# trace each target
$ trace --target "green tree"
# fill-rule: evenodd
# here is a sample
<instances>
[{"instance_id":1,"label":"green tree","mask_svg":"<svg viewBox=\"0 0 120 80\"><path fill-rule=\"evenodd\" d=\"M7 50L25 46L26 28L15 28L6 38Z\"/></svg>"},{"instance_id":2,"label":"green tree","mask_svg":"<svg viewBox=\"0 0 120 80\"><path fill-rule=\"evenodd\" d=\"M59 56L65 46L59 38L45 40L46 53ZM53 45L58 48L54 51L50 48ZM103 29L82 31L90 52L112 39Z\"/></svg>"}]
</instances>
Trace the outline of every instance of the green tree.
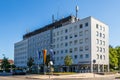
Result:
<instances>
[{"instance_id":1,"label":"green tree","mask_svg":"<svg viewBox=\"0 0 120 80\"><path fill-rule=\"evenodd\" d=\"M48 67L48 63L50 62L50 54L48 54L46 58L46 64Z\"/></svg>"},{"instance_id":2,"label":"green tree","mask_svg":"<svg viewBox=\"0 0 120 80\"><path fill-rule=\"evenodd\" d=\"M110 65L110 69L114 69L118 68L118 59L117 50L112 47L109 47L109 57Z\"/></svg>"},{"instance_id":3,"label":"green tree","mask_svg":"<svg viewBox=\"0 0 120 80\"><path fill-rule=\"evenodd\" d=\"M30 72L31 72L31 68L34 64L34 61L32 57L28 58L27 66L28 66Z\"/></svg>"},{"instance_id":4,"label":"green tree","mask_svg":"<svg viewBox=\"0 0 120 80\"><path fill-rule=\"evenodd\" d=\"M120 46L115 47L116 51L117 50L118 62L118 68L120 71Z\"/></svg>"},{"instance_id":5,"label":"green tree","mask_svg":"<svg viewBox=\"0 0 120 80\"><path fill-rule=\"evenodd\" d=\"M1 64L1 68L4 70L8 70L10 65L9 61L7 60L9 59L4 57L2 60Z\"/></svg>"},{"instance_id":6,"label":"green tree","mask_svg":"<svg viewBox=\"0 0 120 80\"><path fill-rule=\"evenodd\" d=\"M64 60L64 63L67 67L68 65L68 69L69 71L69 66L72 65L72 58L68 55L67 55Z\"/></svg>"}]
</instances>

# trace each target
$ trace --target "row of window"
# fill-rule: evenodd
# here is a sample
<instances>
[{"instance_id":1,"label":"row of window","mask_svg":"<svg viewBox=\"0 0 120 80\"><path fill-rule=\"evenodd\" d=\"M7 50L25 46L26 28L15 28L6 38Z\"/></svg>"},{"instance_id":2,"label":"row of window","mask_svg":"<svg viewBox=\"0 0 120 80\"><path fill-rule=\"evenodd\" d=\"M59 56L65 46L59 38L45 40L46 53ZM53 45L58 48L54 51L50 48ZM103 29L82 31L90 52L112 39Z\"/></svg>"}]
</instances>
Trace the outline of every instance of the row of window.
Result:
<instances>
[{"instance_id":1,"label":"row of window","mask_svg":"<svg viewBox=\"0 0 120 80\"><path fill-rule=\"evenodd\" d=\"M105 34L103 34L100 32L96 31L96 36L98 36L102 38L105 38Z\"/></svg>"},{"instance_id":2,"label":"row of window","mask_svg":"<svg viewBox=\"0 0 120 80\"><path fill-rule=\"evenodd\" d=\"M102 59L100 60L104 59L105 61L105 55L101 55L97 54L97 59Z\"/></svg>"},{"instance_id":3,"label":"row of window","mask_svg":"<svg viewBox=\"0 0 120 80\"><path fill-rule=\"evenodd\" d=\"M105 47L105 41L104 41L97 39L96 38L96 43L100 45L104 45Z\"/></svg>"},{"instance_id":4,"label":"row of window","mask_svg":"<svg viewBox=\"0 0 120 80\"><path fill-rule=\"evenodd\" d=\"M53 48L65 47L70 46L76 45L79 44L83 44L83 39L78 40L80 41L76 40L67 42L54 45L53 44ZM88 41L88 38L85 38L84 42L85 40L85 43L88 43L89 39Z\"/></svg>"},{"instance_id":5,"label":"row of window","mask_svg":"<svg viewBox=\"0 0 120 80\"><path fill-rule=\"evenodd\" d=\"M105 53L105 48L99 47L97 45L96 49L97 47L97 52L101 52Z\"/></svg>"},{"instance_id":6,"label":"row of window","mask_svg":"<svg viewBox=\"0 0 120 80\"><path fill-rule=\"evenodd\" d=\"M81 54L79 55L74 55L73 57L71 56L72 59L78 59L89 58L89 54L83 54L85 55ZM64 57L62 56L60 57L56 57L55 59L56 61L60 60L64 60Z\"/></svg>"},{"instance_id":7,"label":"row of window","mask_svg":"<svg viewBox=\"0 0 120 80\"><path fill-rule=\"evenodd\" d=\"M67 49L59 51L59 50L54 53L57 54L62 53L60 54L67 53L71 53L81 51L85 50L86 51L90 50L89 49L88 45L87 47L86 45L83 49L83 46L82 46L78 48L77 47L73 48L68 49L70 50Z\"/></svg>"},{"instance_id":8,"label":"row of window","mask_svg":"<svg viewBox=\"0 0 120 80\"><path fill-rule=\"evenodd\" d=\"M59 36L59 35L64 33L68 33L68 29L63 30L56 32L58 33L53 33L54 38L55 36ZM69 32L73 31L73 27L69 27ZM76 24L74 27L74 30L78 30L78 28ZM79 29L83 28L83 24L80 24L79 27ZM85 27L89 26L88 25L88 23L85 23Z\"/></svg>"},{"instance_id":9,"label":"row of window","mask_svg":"<svg viewBox=\"0 0 120 80\"><path fill-rule=\"evenodd\" d=\"M105 27L103 27L100 25L96 24L96 28L100 30L105 31Z\"/></svg>"}]
</instances>

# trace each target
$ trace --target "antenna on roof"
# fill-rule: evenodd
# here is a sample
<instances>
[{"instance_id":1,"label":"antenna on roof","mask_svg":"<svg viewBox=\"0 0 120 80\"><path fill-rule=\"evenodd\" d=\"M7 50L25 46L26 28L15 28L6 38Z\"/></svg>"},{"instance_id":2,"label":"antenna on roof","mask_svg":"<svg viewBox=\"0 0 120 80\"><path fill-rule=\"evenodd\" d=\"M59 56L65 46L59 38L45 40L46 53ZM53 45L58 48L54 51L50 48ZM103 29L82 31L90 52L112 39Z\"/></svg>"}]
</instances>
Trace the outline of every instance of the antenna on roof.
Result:
<instances>
[{"instance_id":1,"label":"antenna on roof","mask_svg":"<svg viewBox=\"0 0 120 80\"><path fill-rule=\"evenodd\" d=\"M54 15L52 15L52 23L54 23L55 19L54 20Z\"/></svg>"},{"instance_id":2,"label":"antenna on roof","mask_svg":"<svg viewBox=\"0 0 120 80\"><path fill-rule=\"evenodd\" d=\"M80 7L76 6L76 20L78 20L78 14L79 8Z\"/></svg>"}]
</instances>

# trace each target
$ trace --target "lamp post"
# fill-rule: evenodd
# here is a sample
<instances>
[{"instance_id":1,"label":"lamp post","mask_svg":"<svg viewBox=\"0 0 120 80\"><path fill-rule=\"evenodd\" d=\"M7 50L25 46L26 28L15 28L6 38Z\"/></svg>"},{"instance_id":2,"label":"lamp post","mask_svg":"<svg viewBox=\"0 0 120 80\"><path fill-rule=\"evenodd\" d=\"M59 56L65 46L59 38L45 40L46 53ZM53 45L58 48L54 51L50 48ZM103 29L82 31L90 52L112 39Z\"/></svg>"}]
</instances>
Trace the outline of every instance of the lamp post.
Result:
<instances>
[{"instance_id":1,"label":"lamp post","mask_svg":"<svg viewBox=\"0 0 120 80\"><path fill-rule=\"evenodd\" d=\"M94 72L96 60L94 58L93 63L93 69L94 79L95 77L95 70Z\"/></svg>"}]
</instances>

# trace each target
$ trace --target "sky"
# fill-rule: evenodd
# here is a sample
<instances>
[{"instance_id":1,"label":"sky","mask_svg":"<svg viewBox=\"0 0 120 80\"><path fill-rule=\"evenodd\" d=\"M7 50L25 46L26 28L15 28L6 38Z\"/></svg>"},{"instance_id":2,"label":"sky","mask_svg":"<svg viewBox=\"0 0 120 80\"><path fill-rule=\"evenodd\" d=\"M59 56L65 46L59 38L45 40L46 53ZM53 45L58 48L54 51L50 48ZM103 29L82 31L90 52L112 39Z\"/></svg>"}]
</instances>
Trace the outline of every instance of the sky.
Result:
<instances>
[{"instance_id":1,"label":"sky","mask_svg":"<svg viewBox=\"0 0 120 80\"><path fill-rule=\"evenodd\" d=\"M110 45L114 46L119 46L120 44L120 4L120 0L0 0L0 58L3 58L3 53L4 55L4 56L10 59L14 59L14 43L21 41L24 34L26 34L26 32L32 31L39 28L51 23L52 21L52 15L54 15L57 20L61 19L62 17L66 17L72 14L73 15L75 15L75 6L78 5L79 7L78 17L81 19L86 18L84 17L92 16L101 21L109 25Z\"/></svg>"}]
</instances>

